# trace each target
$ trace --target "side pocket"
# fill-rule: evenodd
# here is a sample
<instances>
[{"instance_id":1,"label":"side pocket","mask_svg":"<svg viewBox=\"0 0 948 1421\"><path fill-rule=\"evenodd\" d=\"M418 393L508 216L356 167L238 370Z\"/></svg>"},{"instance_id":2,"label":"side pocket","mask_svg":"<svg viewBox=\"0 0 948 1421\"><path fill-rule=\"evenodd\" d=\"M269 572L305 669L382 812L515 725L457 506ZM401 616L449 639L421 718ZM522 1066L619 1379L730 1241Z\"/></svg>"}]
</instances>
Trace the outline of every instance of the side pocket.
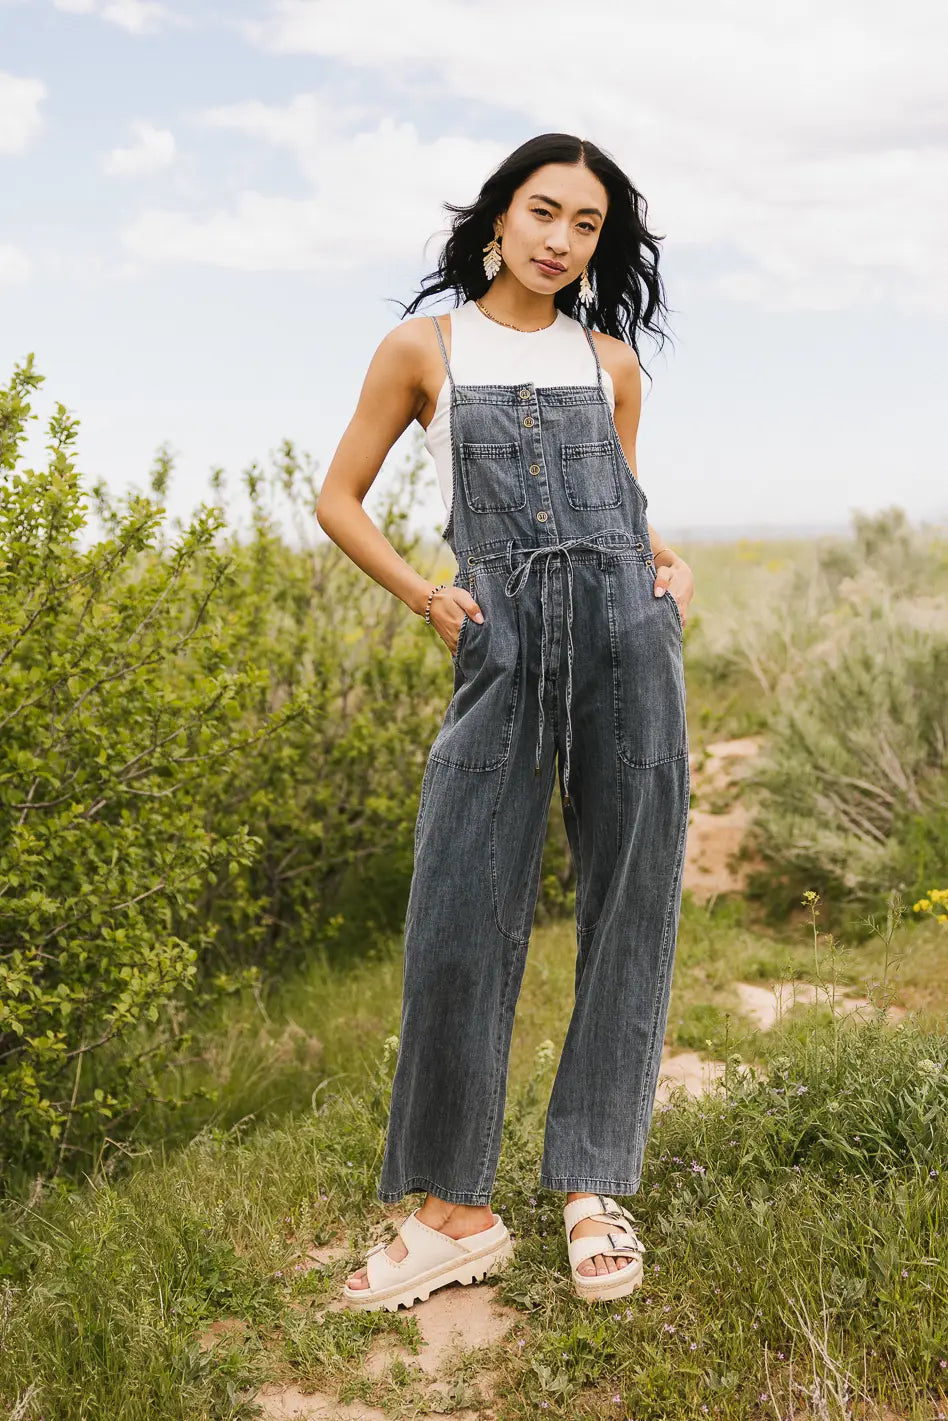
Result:
<instances>
[{"instance_id":1,"label":"side pocket","mask_svg":"<svg viewBox=\"0 0 948 1421\"><path fill-rule=\"evenodd\" d=\"M628 561L606 570L612 655L616 738L619 757L632 768L647 768L688 755L685 691L682 667L681 624L677 609L662 608L659 604L666 599L654 596L654 578L644 562Z\"/></svg>"},{"instance_id":2,"label":"side pocket","mask_svg":"<svg viewBox=\"0 0 948 1421\"><path fill-rule=\"evenodd\" d=\"M469 615L465 612L463 618L459 631L455 650L451 657L456 667L459 663L462 649L470 621Z\"/></svg>"},{"instance_id":3,"label":"side pocket","mask_svg":"<svg viewBox=\"0 0 948 1421\"><path fill-rule=\"evenodd\" d=\"M677 601L672 593L667 589L660 600L666 600L670 602L677 625L678 629L679 638L683 640L683 625L680 612Z\"/></svg>"},{"instance_id":4,"label":"side pocket","mask_svg":"<svg viewBox=\"0 0 948 1421\"><path fill-rule=\"evenodd\" d=\"M452 659L456 669L459 665L462 647L465 640L470 622L469 614L465 612L463 618ZM469 568L467 591L476 599L476 572L475 568ZM464 587L464 579L460 569L459 569L453 581L454 587Z\"/></svg>"},{"instance_id":5,"label":"side pocket","mask_svg":"<svg viewBox=\"0 0 948 1421\"><path fill-rule=\"evenodd\" d=\"M522 659L517 619L511 615L497 579L488 577L473 595L484 613L485 621L477 624L468 616L462 628L454 664L454 689L444 720L430 752L432 759L461 771L484 772L499 769L508 759L519 690Z\"/></svg>"},{"instance_id":6,"label":"side pocket","mask_svg":"<svg viewBox=\"0 0 948 1421\"><path fill-rule=\"evenodd\" d=\"M414 831L414 858L418 857L419 844L424 812L432 770L432 763L429 755L423 775L420 791Z\"/></svg>"}]
</instances>

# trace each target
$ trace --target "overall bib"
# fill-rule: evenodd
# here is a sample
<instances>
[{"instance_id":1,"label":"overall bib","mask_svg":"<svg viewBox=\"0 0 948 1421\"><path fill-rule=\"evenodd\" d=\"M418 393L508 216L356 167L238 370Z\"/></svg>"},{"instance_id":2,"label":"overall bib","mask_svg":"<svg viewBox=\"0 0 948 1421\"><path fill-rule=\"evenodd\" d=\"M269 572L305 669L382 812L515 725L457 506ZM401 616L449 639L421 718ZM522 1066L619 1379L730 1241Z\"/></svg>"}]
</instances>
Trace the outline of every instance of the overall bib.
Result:
<instances>
[{"instance_id":1,"label":"overall bib","mask_svg":"<svg viewBox=\"0 0 948 1421\"><path fill-rule=\"evenodd\" d=\"M690 791L681 620L672 594L656 597L645 498L619 443L593 337L583 328L595 359L596 385L456 385L437 321L433 318L449 382L454 498L443 536L459 562L455 585L466 585L485 616L480 624L465 616L454 657L454 692L426 762L415 829L414 868L406 914L401 1029L378 1198L389 1203L420 1189L455 1203L488 1205L499 1157L511 1034L536 907L542 855L556 768L576 881L577 952L573 1009L547 1112L540 1185L553 1190L630 1195L638 1189L659 1071L678 928Z\"/></svg>"}]
</instances>

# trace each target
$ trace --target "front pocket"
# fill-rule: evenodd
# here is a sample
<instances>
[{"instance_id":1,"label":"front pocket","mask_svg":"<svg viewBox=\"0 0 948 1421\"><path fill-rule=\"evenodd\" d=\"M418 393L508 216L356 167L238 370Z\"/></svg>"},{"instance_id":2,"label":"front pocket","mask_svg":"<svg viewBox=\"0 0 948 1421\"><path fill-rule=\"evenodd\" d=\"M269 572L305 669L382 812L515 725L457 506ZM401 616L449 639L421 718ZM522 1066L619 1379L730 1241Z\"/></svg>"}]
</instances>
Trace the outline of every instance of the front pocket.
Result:
<instances>
[{"instance_id":1,"label":"front pocket","mask_svg":"<svg viewBox=\"0 0 948 1421\"><path fill-rule=\"evenodd\" d=\"M479 587L477 599L486 619L481 624L468 617L462 630L463 641L454 660L454 691L441 727L430 750L430 758L460 770L475 772L496 770L504 764L509 756L519 691L522 662L517 618L497 579L486 578Z\"/></svg>"},{"instance_id":2,"label":"front pocket","mask_svg":"<svg viewBox=\"0 0 948 1421\"><path fill-rule=\"evenodd\" d=\"M688 755L688 746L681 624L677 611L660 606L669 593L658 599L653 593L654 579L644 562L627 561L605 571L608 593L616 742L620 759L633 768L645 768Z\"/></svg>"},{"instance_id":3,"label":"front pocket","mask_svg":"<svg viewBox=\"0 0 948 1421\"><path fill-rule=\"evenodd\" d=\"M562 474L567 500L575 510L591 510L617 507L622 500L615 454L612 440L606 440L562 445Z\"/></svg>"},{"instance_id":4,"label":"front pocket","mask_svg":"<svg viewBox=\"0 0 948 1421\"><path fill-rule=\"evenodd\" d=\"M522 453L516 442L494 443L462 441L459 446L462 481L468 505L471 510L482 513L515 511L526 506L526 489Z\"/></svg>"}]
</instances>

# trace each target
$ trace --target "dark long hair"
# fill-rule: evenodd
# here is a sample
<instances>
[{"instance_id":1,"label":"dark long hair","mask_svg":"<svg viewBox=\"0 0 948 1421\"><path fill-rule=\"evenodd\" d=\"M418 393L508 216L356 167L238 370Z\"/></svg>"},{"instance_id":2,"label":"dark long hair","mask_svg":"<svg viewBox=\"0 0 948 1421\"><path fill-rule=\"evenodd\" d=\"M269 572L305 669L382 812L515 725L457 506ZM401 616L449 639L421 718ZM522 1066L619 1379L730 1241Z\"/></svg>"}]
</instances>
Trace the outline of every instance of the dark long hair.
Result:
<instances>
[{"instance_id":1,"label":"dark long hair","mask_svg":"<svg viewBox=\"0 0 948 1421\"><path fill-rule=\"evenodd\" d=\"M658 265L661 236L647 231L647 201L611 157L592 142L568 134L547 133L530 139L513 151L489 176L473 204L464 207L445 202L444 209L455 214L437 269L422 279L422 288L402 312L402 317L414 313L422 302L444 291L454 290L456 307L466 300L483 297L490 283L483 269L483 247L492 239L494 218L508 207L515 191L539 168L549 163L584 164L601 182L608 192L609 205L589 271L594 295L587 307L578 302L579 277L556 293L554 305L592 329L598 329L630 344L639 356L638 333L645 329L661 349L666 338L665 322L668 309Z\"/></svg>"}]
</instances>

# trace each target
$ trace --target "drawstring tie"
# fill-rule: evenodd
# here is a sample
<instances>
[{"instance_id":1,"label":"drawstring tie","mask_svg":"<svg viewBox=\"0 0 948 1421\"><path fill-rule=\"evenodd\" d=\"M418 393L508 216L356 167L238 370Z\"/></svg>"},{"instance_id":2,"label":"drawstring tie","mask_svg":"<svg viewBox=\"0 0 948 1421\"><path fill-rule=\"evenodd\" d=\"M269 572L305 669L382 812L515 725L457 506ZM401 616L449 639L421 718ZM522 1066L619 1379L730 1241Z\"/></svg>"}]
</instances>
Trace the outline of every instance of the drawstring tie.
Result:
<instances>
[{"instance_id":1,"label":"drawstring tie","mask_svg":"<svg viewBox=\"0 0 948 1421\"><path fill-rule=\"evenodd\" d=\"M544 700L547 658L547 637L553 634L548 622L549 601L548 590L551 555L562 553L565 558L567 574L567 607L566 622L568 646L566 704L566 747L563 780L564 786L563 805L570 804L569 791L570 752L572 740L571 714L573 647L572 631L573 609L573 573L570 549L587 548L595 552L604 551L597 540L607 536L620 536L627 541L619 546L631 546L632 541L626 528L608 528L587 536L579 536L556 543L544 544L516 550L528 554L505 581L505 595L515 598L521 593L537 557L545 557L540 589L541 623L541 656L540 660L538 732L535 761L535 773L539 775L541 768L544 721ZM504 553L490 555L479 560L485 562L508 556Z\"/></svg>"}]
</instances>

